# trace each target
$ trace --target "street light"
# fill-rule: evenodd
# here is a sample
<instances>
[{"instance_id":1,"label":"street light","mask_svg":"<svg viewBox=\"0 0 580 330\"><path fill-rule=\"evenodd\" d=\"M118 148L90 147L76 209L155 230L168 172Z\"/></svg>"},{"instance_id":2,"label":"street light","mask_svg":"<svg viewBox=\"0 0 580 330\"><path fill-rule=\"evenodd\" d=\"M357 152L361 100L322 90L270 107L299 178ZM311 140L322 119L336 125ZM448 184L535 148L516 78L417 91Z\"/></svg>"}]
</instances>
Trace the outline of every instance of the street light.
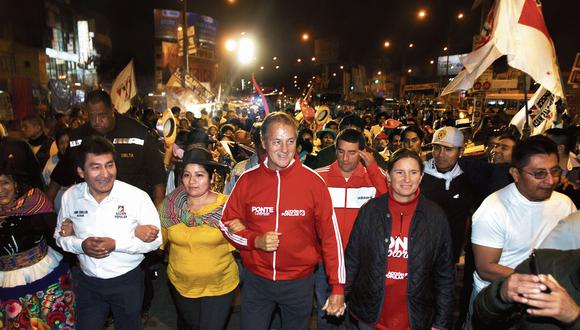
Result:
<instances>
[{"instance_id":1,"label":"street light","mask_svg":"<svg viewBox=\"0 0 580 330\"><path fill-rule=\"evenodd\" d=\"M407 71L408 73L412 73L412 69L408 69Z\"/></svg>"},{"instance_id":2,"label":"street light","mask_svg":"<svg viewBox=\"0 0 580 330\"><path fill-rule=\"evenodd\" d=\"M343 70L344 68L344 66L342 65L340 65L340 69Z\"/></svg>"},{"instance_id":3,"label":"street light","mask_svg":"<svg viewBox=\"0 0 580 330\"><path fill-rule=\"evenodd\" d=\"M297 79L298 78L296 74L294 77L294 79Z\"/></svg>"},{"instance_id":4,"label":"street light","mask_svg":"<svg viewBox=\"0 0 580 330\"><path fill-rule=\"evenodd\" d=\"M390 42L389 41L385 41L383 45L385 49L386 48L389 48L390 46Z\"/></svg>"},{"instance_id":5,"label":"street light","mask_svg":"<svg viewBox=\"0 0 580 330\"><path fill-rule=\"evenodd\" d=\"M464 18L464 14L460 12L457 16L457 20L458 19L460 20Z\"/></svg>"},{"instance_id":6,"label":"street light","mask_svg":"<svg viewBox=\"0 0 580 330\"><path fill-rule=\"evenodd\" d=\"M434 64L434 60L430 60L430 64Z\"/></svg>"},{"instance_id":7,"label":"street light","mask_svg":"<svg viewBox=\"0 0 580 330\"><path fill-rule=\"evenodd\" d=\"M237 45L236 41L232 39L226 40L225 47L228 52L232 52L236 50Z\"/></svg>"},{"instance_id":8,"label":"street light","mask_svg":"<svg viewBox=\"0 0 580 330\"><path fill-rule=\"evenodd\" d=\"M302 41L308 41L310 37L308 33L303 33L301 37Z\"/></svg>"},{"instance_id":9,"label":"street light","mask_svg":"<svg viewBox=\"0 0 580 330\"><path fill-rule=\"evenodd\" d=\"M377 74L377 75L381 75L382 73L382 71L378 71Z\"/></svg>"},{"instance_id":10,"label":"street light","mask_svg":"<svg viewBox=\"0 0 580 330\"><path fill-rule=\"evenodd\" d=\"M272 59L275 61L278 59L275 55Z\"/></svg>"},{"instance_id":11,"label":"street light","mask_svg":"<svg viewBox=\"0 0 580 330\"><path fill-rule=\"evenodd\" d=\"M448 48L446 45L443 49L443 51L447 51L448 49Z\"/></svg>"},{"instance_id":12,"label":"street light","mask_svg":"<svg viewBox=\"0 0 580 330\"><path fill-rule=\"evenodd\" d=\"M278 64L275 68L275 69L279 69L280 67Z\"/></svg>"},{"instance_id":13,"label":"street light","mask_svg":"<svg viewBox=\"0 0 580 330\"><path fill-rule=\"evenodd\" d=\"M417 15L419 19L423 19L425 18L427 14L426 10L422 9L417 13Z\"/></svg>"},{"instance_id":14,"label":"street light","mask_svg":"<svg viewBox=\"0 0 580 330\"><path fill-rule=\"evenodd\" d=\"M245 36L238 41L238 61L243 64L247 64L254 60L255 56L256 47L254 41L249 37Z\"/></svg>"},{"instance_id":15,"label":"street light","mask_svg":"<svg viewBox=\"0 0 580 330\"><path fill-rule=\"evenodd\" d=\"M413 42L412 44L411 42L408 47L411 48L415 47L414 46Z\"/></svg>"},{"instance_id":16,"label":"street light","mask_svg":"<svg viewBox=\"0 0 580 330\"><path fill-rule=\"evenodd\" d=\"M299 63L302 61L299 57L297 60L298 64Z\"/></svg>"},{"instance_id":17,"label":"street light","mask_svg":"<svg viewBox=\"0 0 580 330\"><path fill-rule=\"evenodd\" d=\"M312 57L311 60L311 61L315 62L313 61L316 61L316 57Z\"/></svg>"}]
</instances>

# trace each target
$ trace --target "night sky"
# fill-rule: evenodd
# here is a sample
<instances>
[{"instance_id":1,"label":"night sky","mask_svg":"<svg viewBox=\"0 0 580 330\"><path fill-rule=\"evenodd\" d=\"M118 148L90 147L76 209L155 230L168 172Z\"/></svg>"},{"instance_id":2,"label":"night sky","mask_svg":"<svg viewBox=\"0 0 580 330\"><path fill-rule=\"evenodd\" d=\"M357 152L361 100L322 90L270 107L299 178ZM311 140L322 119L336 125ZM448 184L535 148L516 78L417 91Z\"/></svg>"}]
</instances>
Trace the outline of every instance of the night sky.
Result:
<instances>
[{"instance_id":1,"label":"night sky","mask_svg":"<svg viewBox=\"0 0 580 330\"><path fill-rule=\"evenodd\" d=\"M481 16L481 8L471 11L472 0L434 0L430 1L406 0L361 0L357 1L305 0L282 1L278 0L235 0L235 4L229 4L227 0L188 1L188 11L213 17L219 21L219 44L220 52L226 39L243 31L253 35L259 43L259 53L255 66L265 65L266 69L260 73L260 79L272 86L289 85L292 76L299 71L308 72L309 60L300 67L296 62L296 58L310 58L314 52L314 38L339 37L341 57L348 64L365 64L370 71L382 68L389 62L392 70L400 70L404 58L405 65L422 65L444 54L442 48L448 44L451 54L470 52L473 35L478 33ZM152 86L154 71L153 9L182 9L180 0L150 1L128 0L85 1L84 6L105 14L109 19L113 44L113 68L120 70L131 58L135 59L137 77L142 86ZM569 71L580 44L577 32L580 0L545 0L543 4L544 16L555 45L562 71ZM279 56L280 71L273 70L272 56ZM419 20L416 14L420 8L428 11L425 20ZM301 42L300 37L303 32L308 32L311 38L308 43ZM392 46L385 51L382 44L388 39ZM461 11L465 15L462 21L457 21L457 16ZM409 42L414 43L414 48L408 49Z\"/></svg>"}]
</instances>

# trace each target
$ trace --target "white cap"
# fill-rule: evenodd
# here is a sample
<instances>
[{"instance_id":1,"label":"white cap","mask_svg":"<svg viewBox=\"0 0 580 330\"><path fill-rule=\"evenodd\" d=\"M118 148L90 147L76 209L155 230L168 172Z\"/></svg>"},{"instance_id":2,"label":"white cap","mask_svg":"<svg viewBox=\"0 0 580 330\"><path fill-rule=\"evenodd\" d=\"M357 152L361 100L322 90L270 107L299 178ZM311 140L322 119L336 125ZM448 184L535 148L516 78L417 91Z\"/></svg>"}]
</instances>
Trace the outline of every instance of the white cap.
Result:
<instances>
[{"instance_id":1,"label":"white cap","mask_svg":"<svg viewBox=\"0 0 580 330\"><path fill-rule=\"evenodd\" d=\"M461 131L455 127L447 126L439 129L434 133L433 137L432 144L436 144L441 145L448 147L457 147L461 148L464 147L464 137Z\"/></svg>"}]
</instances>

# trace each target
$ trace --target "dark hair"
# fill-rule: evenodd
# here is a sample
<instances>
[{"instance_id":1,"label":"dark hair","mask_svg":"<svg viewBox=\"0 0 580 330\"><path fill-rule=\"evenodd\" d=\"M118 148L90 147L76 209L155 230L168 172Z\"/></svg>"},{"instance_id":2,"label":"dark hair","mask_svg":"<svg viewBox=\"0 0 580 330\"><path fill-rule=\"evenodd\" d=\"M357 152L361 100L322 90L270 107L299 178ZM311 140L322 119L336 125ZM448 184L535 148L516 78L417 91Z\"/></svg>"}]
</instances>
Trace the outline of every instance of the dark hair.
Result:
<instances>
[{"instance_id":1,"label":"dark hair","mask_svg":"<svg viewBox=\"0 0 580 330\"><path fill-rule=\"evenodd\" d=\"M336 139L335 144L336 148L338 148L339 142L340 140L350 143L358 143L359 149L360 150L364 150L366 143L365 138L361 132L357 130L352 128L347 128L349 129L342 130L338 135Z\"/></svg>"},{"instance_id":2,"label":"dark hair","mask_svg":"<svg viewBox=\"0 0 580 330\"><path fill-rule=\"evenodd\" d=\"M70 127L63 125L59 125L55 127L54 134L54 138L58 143L58 141L62 136L67 135L70 133L71 129Z\"/></svg>"},{"instance_id":3,"label":"dark hair","mask_svg":"<svg viewBox=\"0 0 580 330\"><path fill-rule=\"evenodd\" d=\"M528 165L529 161L532 156L540 154L545 155L555 154L558 158L558 162L559 160L558 151L556 143L544 136L540 135L536 135L523 140L513 148L511 167L521 169Z\"/></svg>"},{"instance_id":4,"label":"dark hair","mask_svg":"<svg viewBox=\"0 0 580 330\"><path fill-rule=\"evenodd\" d=\"M42 118L38 115L32 114L33 115L28 115L23 118L22 121L23 122L27 122L29 123L40 127L43 128L44 124L44 122Z\"/></svg>"},{"instance_id":5,"label":"dark hair","mask_svg":"<svg viewBox=\"0 0 580 330\"><path fill-rule=\"evenodd\" d=\"M407 132L412 132L416 133L420 140L423 141L424 139L424 133L419 127L415 125L412 125L407 127L402 131L401 137L403 140Z\"/></svg>"},{"instance_id":6,"label":"dark hair","mask_svg":"<svg viewBox=\"0 0 580 330\"><path fill-rule=\"evenodd\" d=\"M267 135L269 128L272 124L277 123L285 124L291 126L296 130L297 128L296 121L289 115L283 112L272 112L266 116L262 123L261 132L262 140Z\"/></svg>"},{"instance_id":7,"label":"dark hair","mask_svg":"<svg viewBox=\"0 0 580 330\"><path fill-rule=\"evenodd\" d=\"M401 137L401 141L403 136L402 134L403 130L400 128L395 128L389 133L388 137L389 143L392 143L394 139L395 136L399 135Z\"/></svg>"},{"instance_id":8,"label":"dark hair","mask_svg":"<svg viewBox=\"0 0 580 330\"><path fill-rule=\"evenodd\" d=\"M396 151L390 156L388 161L387 164L387 172L391 172L395 165L398 160L405 158L411 158L415 160L416 160L419 165L420 169L420 172L423 173L424 171L424 164L420 156L414 151L410 149L405 148L401 148Z\"/></svg>"},{"instance_id":9,"label":"dark hair","mask_svg":"<svg viewBox=\"0 0 580 330\"><path fill-rule=\"evenodd\" d=\"M547 136L558 145L563 145L566 153L572 152L576 146L576 137L569 130L560 128L551 128L543 133Z\"/></svg>"},{"instance_id":10,"label":"dark hair","mask_svg":"<svg viewBox=\"0 0 580 330\"><path fill-rule=\"evenodd\" d=\"M195 145L199 145L204 148L207 148L210 141L209 137L205 129L201 128L193 128L188 132L186 144L188 146Z\"/></svg>"},{"instance_id":11,"label":"dark hair","mask_svg":"<svg viewBox=\"0 0 580 330\"><path fill-rule=\"evenodd\" d=\"M218 135L218 139L220 139L221 140L228 130L233 132L232 133L236 132L235 131L235 127L233 125L229 124L225 124L220 127Z\"/></svg>"},{"instance_id":12,"label":"dark hair","mask_svg":"<svg viewBox=\"0 0 580 330\"><path fill-rule=\"evenodd\" d=\"M355 115L346 115L340 122L339 127L339 131L343 131L342 130L352 126L356 127L362 132L364 129L364 121L359 116Z\"/></svg>"},{"instance_id":13,"label":"dark hair","mask_svg":"<svg viewBox=\"0 0 580 330\"><path fill-rule=\"evenodd\" d=\"M103 102L106 107L109 108L113 108L112 103L110 95L105 91L103 90L93 90L86 95L85 102L87 104L96 104L102 102Z\"/></svg>"},{"instance_id":14,"label":"dark hair","mask_svg":"<svg viewBox=\"0 0 580 330\"><path fill-rule=\"evenodd\" d=\"M310 134L312 138L314 138L314 134L312 130L308 128L303 128L299 130L298 134L298 138L304 138L302 137L306 134Z\"/></svg>"},{"instance_id":15,"label":"dark hair","mask_svg":"<svg viewBox=\"0 0 580 330\"><path fill-rule=\"evenodd\" d=\"M258 122L254 123L250 131L251 139L256 149L256 151L261 147L260 132L262 124L261 122Z\"/></svg>"},{"instance_id":16,"label":"dark hair","mask_svg":"<svg viewBox=\"0 0 580 330\"><path fill-rule=\"evenodd\" d=\"M181 110L180 107L176 106L175 106L171 108L171 111L173 115L177 115L180 114Z\"/></svg>"},{"instance_id":17,"label":"dark hair","mask_svg":"<svg viewBox=\"0 0 580 330\"><path fill-rule=\"evenodd\" d=\"M500 135L498 136L499 140L505 139L509 139L513 141L514 143L518 143L521 137L521 135L515 126L509 126L502 130Z\"/></svg>"},{"instance_id":18,"label":"dark hair","mask_svg":"<svg viewBox=\"0 0 580 330\"><path fill-rule=\"evenodd\" d=\"M85 164L86 158L89 153L97 155L112 154L114 158L116 153L114 146L110 141L105 138L101 136L95 135L91 135L84 138L81 144L77 150L77 166L83 169Z\"/></svg>"}]
</instances>

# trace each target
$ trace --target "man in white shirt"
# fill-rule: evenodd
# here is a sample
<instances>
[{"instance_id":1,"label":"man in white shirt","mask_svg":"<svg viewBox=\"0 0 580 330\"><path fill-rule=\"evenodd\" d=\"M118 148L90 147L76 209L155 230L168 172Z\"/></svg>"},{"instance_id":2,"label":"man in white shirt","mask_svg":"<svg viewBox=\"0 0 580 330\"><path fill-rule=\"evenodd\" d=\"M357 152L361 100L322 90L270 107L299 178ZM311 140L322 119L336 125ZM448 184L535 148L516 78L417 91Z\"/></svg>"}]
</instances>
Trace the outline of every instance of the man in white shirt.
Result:
<instances>
[{"instance_id":1,"label":"man in white shirt","mask_svg":"<svg viewBox=\"0 0 580 330\"><path fill-rule=\"evenodd\" d=\"M159 216L156 209L147 193L126 183L116 180L117 171L114 156L115 151L113 145L104 137L90 136L85 138L79 147L78 172L85 182L74 185L64 193L56 230L54 236L58 245L64 250L78 255L81 271L78 278L77 303L77 322L80 329L102 329L111 308L117 329L141 329L140 315L143 297L143 273L139 265L144 258L143 254L157 249L161 244ZM63 224L66 218L72 221L73 232L68 232Z\"/></svg>"},{"instance_id":2,"label":"man in white shirt","mask_svg":"<svg viewBox=\"0 0 580 330\"><path fill-rule=\"evenodd\" d=\"M476 270L473 274L474 286L472 297L492 282L509 276L517 265L528 258L533 249L537 248L557 224L559 220L564 218L577 209L567 196L554 191L563 172L559 165L557 145L544 136L534 136L523 141L514 148L510 172L514 182L486 198L473 216L472 239Z\"/></svg>"}]
</instances>

